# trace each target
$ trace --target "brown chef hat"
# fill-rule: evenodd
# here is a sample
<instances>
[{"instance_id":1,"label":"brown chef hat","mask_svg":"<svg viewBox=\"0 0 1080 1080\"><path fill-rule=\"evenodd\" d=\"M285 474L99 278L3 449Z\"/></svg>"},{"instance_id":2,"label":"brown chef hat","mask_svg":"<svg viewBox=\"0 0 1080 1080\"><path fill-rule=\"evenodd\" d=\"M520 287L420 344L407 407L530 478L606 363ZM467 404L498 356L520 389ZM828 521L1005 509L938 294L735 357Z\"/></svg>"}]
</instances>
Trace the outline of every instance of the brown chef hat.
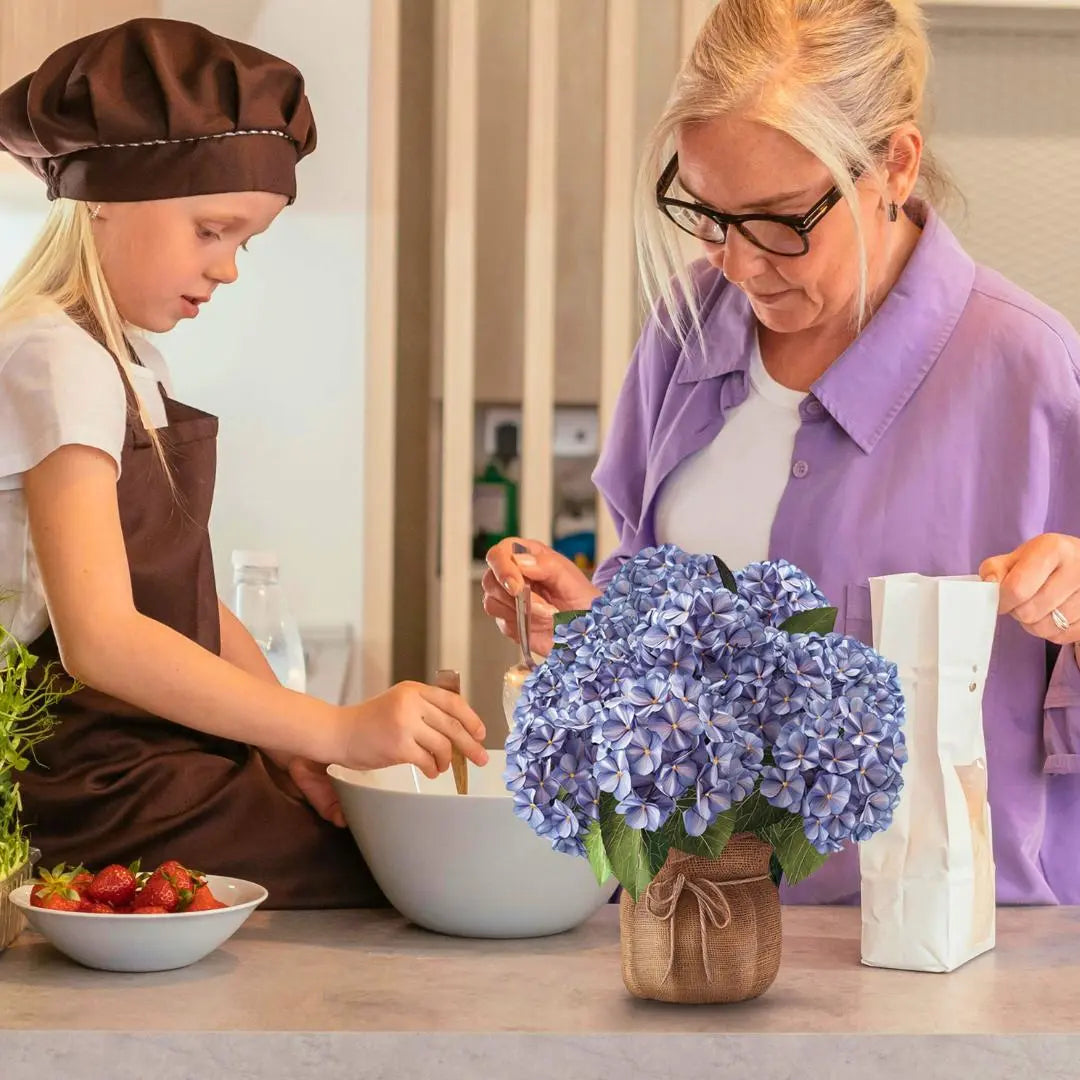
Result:
<instances>
[{"instance_id":1,"label":"brown chef hat","mask_svg":"<svg viewBox=\"0 0 1080 1080\"><path fill-rule=\"evenodd\" d=\"M282 194L295 199L295 164L316 148L316 128L300 71L284 61L249 45L225 39L195 24L143 17L91 35L58 49L34 72L0 94L0 146L45 180L50 200L60 197L89 201L137 201L250 190Z\"/></svg>"}]
</instances>

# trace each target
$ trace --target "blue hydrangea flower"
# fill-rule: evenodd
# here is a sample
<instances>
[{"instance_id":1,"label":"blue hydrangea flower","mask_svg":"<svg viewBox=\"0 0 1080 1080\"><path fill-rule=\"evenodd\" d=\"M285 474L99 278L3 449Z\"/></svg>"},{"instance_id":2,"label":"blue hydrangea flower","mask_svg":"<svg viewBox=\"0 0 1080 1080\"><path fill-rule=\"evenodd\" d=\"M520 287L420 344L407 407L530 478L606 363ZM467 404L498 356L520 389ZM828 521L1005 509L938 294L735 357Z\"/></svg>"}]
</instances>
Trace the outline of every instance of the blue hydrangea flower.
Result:
<instances>
[{"instance_id":1,"label":"blue hydrangea flower","mask_svg":"<svg viewBox=\"0 0 1080 1080\"><path fill-rule=\"evenodd\" d=\"M618 799L625 799L630 794L632 786L630 766L624 751L619 750L598 759L596 765L595 779L600 790L613 795Z\"/></svg>"},{"instance_id":2,"label":"blue hydrangea flower","mask_svg":"<svg viewBox=\"0 0 1080 1080\"><path fill-rule=\"evenodd\" d=\"M603 800L609 799L630 828L656 831L677 811L690 835L700 835L721 815L757 790L774 806L801 817L806 837L822 851L837 851L847 842L864 840L889 824L899 798L906 752L902 731L903 699L896 669L866 645L838 634L789 634L779 628L792 614L824 605L826 599L813 581L790 562L756 563L736 573L737 593L725 588L715 560L668 545L647 549L626 560L588 613L555 630L556 647L524 684L506 742L505 782L513 797L515 812L559 851L584 854L583 837L600 815Z\"/></svg>"},{"instance_id":3,"label":"blue hydrangea flower","mask_svg":"<svg viewBox=\"0 0 1080 1080\"><path fill-rule=\"evenodd\" d=\"M624 686L622 695L626 703L634 708L639 715L647 716L662 709L671 696L671 682L664 673L652 668L640 679L631 680L628 686Z\"/></svg>"},{"instance_id":4,"label":"blue hydrangea flower","mask_svg":"<svg viewBox=\"0 0 1080 1080\"><path fill-rule=\"evenodd\" d=\"M666 751L682 751L691 748L703 731L703 723L697 709L693 706L672 698L663 707L659 712L650 714L646 722L648 729L659 739Z\"/></svg>"},{"instance_id":5,"label":"blue hydrangea flower","mask_svg":"<svg viewBox=\"0 0 1080 1080\"><path fill-rule=\"evenodd\" d=\"M763 621L777 627L798 612L827 606L826 599L812 579L797 567L781 559L776 562L754 562L735 574L740 594Z\"/></svg>"},{"instance_id":6,"label":"blue hydrangea flower","mask_svg":"<svg viewBox=\"0 0 1080 1080\"><path fill-rule=\"evenodd\" d=\"M617 812L625 816L627 825L631 828L654 831L662 825L664 818L660 808L646 797L633 791L616 806Z\"/></svg>"},{"instance_id":7,"label":"blue hydrangea flower","mask_svg":"<svg viewBox=\"0 0 1080 1080\"><path fill-rule=\"evenodd\" d=\"M799 812L806 790L805 783L802 774L774 767L766 767L763 771L763 776L760 787L761 794L773 805L779 808Z\"/></svg>"}]
</instances>

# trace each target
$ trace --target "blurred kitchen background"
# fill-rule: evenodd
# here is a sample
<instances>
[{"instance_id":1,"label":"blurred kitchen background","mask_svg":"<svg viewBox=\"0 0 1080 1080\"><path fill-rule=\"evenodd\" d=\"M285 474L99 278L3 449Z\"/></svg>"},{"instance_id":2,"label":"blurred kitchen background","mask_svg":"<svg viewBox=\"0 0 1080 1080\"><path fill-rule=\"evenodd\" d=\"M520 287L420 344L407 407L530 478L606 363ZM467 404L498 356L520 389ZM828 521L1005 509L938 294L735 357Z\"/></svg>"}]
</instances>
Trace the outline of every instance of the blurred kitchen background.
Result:
<instances>
[{"instance_id":1,"label":"blurred kitchen background","mask_svg":"<svg viewBox=\"0 0 1080 1080\"><path fill-rule=\"evenodd\" d=\"M234 548L270 549L280 558L282 585L302 627L313 689L329 698L369 696L399 679L429 679L436 667L456 667L495 744L502 741L501 679L517 654L481 613L479 584L484 546L508 531L552 541L585 566L614 542L588 479L642 317L633 258L630 201L638 145L659 111L676 68L710 6L708 0L0 0L0 83L8 86L63 41L127 18L152 14L189 19L284 55L304 70L319 126L320 150L300 167L300 199L242 259L240 281L162 343L179 394L222 418L218 494L212 526L221 593L229 598ZM972 253L1080 322L1080 0L955 0L927 5L936 57L928 134L964 196L945 213ZM7 160L0 160L0 277L10 273L45 213L43 188Z\"/></svg>"}]
</instances>

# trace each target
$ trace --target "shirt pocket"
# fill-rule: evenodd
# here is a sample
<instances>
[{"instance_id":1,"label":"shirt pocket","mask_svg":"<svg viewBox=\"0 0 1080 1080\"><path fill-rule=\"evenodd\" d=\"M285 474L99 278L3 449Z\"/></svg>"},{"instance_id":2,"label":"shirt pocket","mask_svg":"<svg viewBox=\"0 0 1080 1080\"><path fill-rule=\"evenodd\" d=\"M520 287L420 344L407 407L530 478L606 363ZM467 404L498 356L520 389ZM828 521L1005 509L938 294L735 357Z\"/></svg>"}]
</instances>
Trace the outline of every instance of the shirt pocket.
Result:
<instances>
[{"instance_id":1,"label":"shirt pocket","mask_svg":"<svg viewBox=\"0 0 1080 1080\"><path fill-rule=\"evenodd\" d=\"M842 616L842 632L847 636L855 638L872 648L873 642L871 597L871 591L868 583L848 583L844 589L844 598Z\"/></svg>"},{"instance_id":2,"label":"shirt pocket","mask_svg":"<svg viewBox=\"0 0 1080 1080\"><path fill-rule=\"evenodd\" d=\"M1080 662L1080 657L1071 645L1061 649L1051 676L1044 704L1044 772L1055 774L1080 774Z\"/></svg>"}]
</instances>

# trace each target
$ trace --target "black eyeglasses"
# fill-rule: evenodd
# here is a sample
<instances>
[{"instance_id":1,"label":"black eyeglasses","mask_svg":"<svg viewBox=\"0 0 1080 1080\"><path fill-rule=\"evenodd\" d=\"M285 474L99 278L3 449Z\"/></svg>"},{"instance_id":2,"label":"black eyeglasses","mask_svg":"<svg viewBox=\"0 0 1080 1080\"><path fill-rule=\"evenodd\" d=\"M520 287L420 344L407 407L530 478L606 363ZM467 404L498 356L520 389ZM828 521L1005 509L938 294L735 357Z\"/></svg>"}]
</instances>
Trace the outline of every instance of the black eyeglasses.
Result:
<instances>
[{"instance_id":1,"label":"black eyeglasses","mask_svg":"<svg viewBox=\"0 0 1080 1080\"><path fill-rule=\"evenodd\" d=\"M809 233L844 196L835 185L804 215L745 214L737 215L723 213L701 204L668 197L667 193L678 175L678 157L676 153L671 159L658 180L656 188L657 207L679 228L703 241L717 245L726 243L728 227L733 227L752 244L770 253L783 256L802 256L809 251Z\"/></svg>"}]
</instances>

